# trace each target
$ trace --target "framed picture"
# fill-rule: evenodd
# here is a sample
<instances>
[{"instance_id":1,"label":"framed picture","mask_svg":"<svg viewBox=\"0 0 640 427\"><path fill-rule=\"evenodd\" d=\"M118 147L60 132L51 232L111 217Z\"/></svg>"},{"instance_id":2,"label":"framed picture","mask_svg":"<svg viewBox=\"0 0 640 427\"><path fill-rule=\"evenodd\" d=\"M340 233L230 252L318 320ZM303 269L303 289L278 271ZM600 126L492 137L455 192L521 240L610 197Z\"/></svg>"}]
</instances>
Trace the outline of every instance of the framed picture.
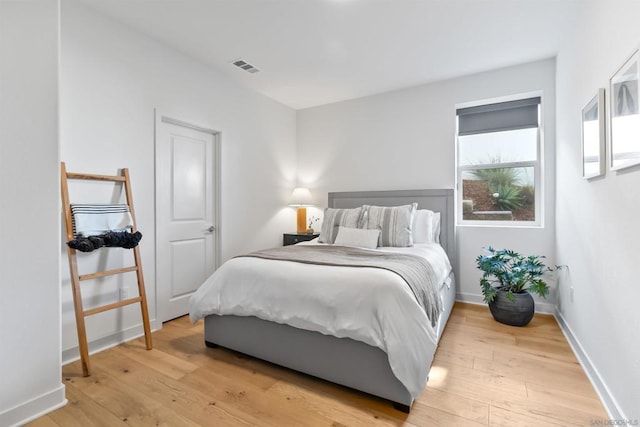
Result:
<instances>
[{"instance_id":1,"label":"framed picture","mask_svg":"<svg viewBox=\"0 0 640 427\"><path fill-rule=\"evenodd\" d=\"M606 137L605 114L605 89L599 89L597 94L592 97L582 110L582 147L583 177L587 179L603 175L605 172L605 141Z\"/></svg>"},{"instance_id":2,"label":"framed picture","mask_svg":"<svg viewBox=\"0 0 640 427\"><path fill-rule=\"evenodd\" d=\"M610 79L610 106L609 110L610 118L610 166L613 171L640 164L640 117L639 104L640 100L639 83L639 51L636 51L616 72Z\"/></svg>"}]
</instances>

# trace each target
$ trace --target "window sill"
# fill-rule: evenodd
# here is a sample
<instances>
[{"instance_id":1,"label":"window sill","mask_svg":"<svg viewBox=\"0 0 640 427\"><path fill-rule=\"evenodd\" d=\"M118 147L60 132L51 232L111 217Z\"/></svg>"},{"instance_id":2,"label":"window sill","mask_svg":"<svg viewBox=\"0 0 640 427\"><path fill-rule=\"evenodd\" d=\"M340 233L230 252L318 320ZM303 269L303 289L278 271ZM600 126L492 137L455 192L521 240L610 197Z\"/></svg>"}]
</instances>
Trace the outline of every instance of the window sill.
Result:
<instances>
[{"instance_id":1,"label":"window sill","mask_svg":"<svg viewBox=\"0 0 640 427\"><path fill-rule=\"evenodd\" d=\"M458 222L456 227L471 228L508 228L531 229L545 229L544 225L539 223L508 221L510 222L490 221L466 221L462 222Z\"/></svg>"}]
</instances>

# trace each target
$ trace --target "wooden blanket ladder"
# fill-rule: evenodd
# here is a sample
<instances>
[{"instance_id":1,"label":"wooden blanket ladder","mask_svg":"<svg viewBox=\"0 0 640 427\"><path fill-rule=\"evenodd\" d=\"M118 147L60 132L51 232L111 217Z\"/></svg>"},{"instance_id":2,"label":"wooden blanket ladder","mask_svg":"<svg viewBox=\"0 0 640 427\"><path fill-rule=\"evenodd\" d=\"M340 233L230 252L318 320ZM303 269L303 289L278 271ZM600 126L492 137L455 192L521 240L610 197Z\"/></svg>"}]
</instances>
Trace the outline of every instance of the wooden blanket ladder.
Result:
<instances>
[{"instance_id":1,"label":"wooden blanket ladder","mask_svg":"<svg viewBox=\"0 0 640 427\"><path fill-rule=\"evenodd\" d=\"M133 248L135 265L111 270L100 271L95 273L79 275L76 250L66 245L68 255L77 331L83 376L90 376L90 364L88 346L85 325L85 318L91 315L132 304L139 303L141 308L145 340L147 350L152 349L152 341L144 281L139 246ZM86 310L83 307L80 283L88 280L136 271L138 288L138 296ZM65 219L67 241L74 239L71 206L69 197L68 180L83 180L122 183L126 198L126 202L129 207L133 225L132 234L137 231L135 216L128 169L121 169L121 175L112 176L66 172L65 162L61 162L61 189L62 201Z\"/></svg>"}]
</instances>

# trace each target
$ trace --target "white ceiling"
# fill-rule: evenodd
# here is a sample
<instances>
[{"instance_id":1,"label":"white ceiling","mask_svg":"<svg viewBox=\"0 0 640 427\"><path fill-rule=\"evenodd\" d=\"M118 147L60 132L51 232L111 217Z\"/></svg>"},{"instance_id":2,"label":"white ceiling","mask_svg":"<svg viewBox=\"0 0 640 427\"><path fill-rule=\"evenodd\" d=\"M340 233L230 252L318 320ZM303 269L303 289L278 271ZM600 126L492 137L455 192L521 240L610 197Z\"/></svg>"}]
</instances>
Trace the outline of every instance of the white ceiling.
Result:
<instances>
[{"instance_id":1,"label":"white ceiling","mask_svg":"<svg viewBox=\"0 0 640 427\"><path fill-rule=\"evenodd\" d=\"M580 0L81 0L93 8L209 65L235 81L295 109L300 109L412 86L554 56L558 51L565 21ZM250 74L229 65L230 61L241 57L262 71Z\"/></svg>"}]
</instances>

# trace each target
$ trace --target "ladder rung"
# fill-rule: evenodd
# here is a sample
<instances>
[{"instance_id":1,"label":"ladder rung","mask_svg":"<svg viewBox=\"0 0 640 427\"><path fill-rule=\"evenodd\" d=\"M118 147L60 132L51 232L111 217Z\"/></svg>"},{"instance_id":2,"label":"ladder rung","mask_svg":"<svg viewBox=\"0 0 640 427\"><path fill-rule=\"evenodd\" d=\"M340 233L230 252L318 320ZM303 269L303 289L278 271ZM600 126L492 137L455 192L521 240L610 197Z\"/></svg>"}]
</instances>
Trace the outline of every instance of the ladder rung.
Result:
<instances>
[{"instance_id":1,"label":"ladder rung","mask_svg":"<svg viewBox=\"0 0 640 427\"><path fill-rule=\"evenodd\" d=\"M141 301L141 297L139 296L137 297L120 301L110 304L98 307L85 311L84 312L84 316L88 316L91 315L110 310L116 308L136 303Z\"/></svg>"},{"instance_id":2,"label":"ladder rung","mask_svg":"<svg viewBox=\"0 0 640 427\"><path fill-rule=\"evenodd\" d=\"M72 179L91 180L104 181L125 182L126 178L123 176L113 176L105 175L87 174L75 173L67 172L67 178Z\"/></svg>"},{"instance_id":3,"label":"ladder rung","mask_svg":"<svg viewBox=\"0 0 640 427\"><path fill-rule=\"evenodd\" d=\"M103 277L118 274L135 271L139 270L137 266L132 266L130 267L126 267L112 270L108 270L79 276L80 281L98 278L99 277Z\"/></svg>"}]
</instances>

